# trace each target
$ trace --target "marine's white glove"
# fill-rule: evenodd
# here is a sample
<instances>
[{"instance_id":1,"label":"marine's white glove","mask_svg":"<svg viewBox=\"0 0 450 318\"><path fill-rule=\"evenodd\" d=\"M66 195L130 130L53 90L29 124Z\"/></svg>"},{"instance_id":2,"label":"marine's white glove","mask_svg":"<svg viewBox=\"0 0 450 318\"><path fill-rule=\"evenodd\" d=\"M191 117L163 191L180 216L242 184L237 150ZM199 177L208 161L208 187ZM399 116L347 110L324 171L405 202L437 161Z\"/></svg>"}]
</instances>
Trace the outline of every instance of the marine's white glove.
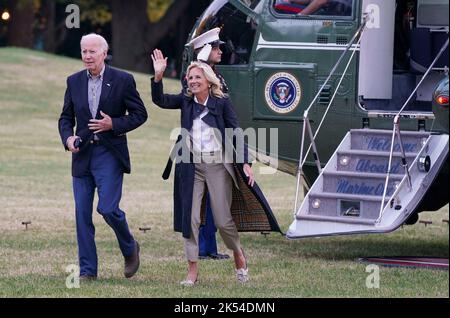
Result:
<instances>
[{"instance_id":1,"label":"marine's white glove","mask_svg":"<svg viewBox=\"0 0 450 318\"><path fill-rule=\"evenodd\" d=\"M197 56L197 60L202 61L207 63L209 59L209 56L212 50L212 46L210 44L206 44L200 51Z\"/></svg>"}]
</instances>

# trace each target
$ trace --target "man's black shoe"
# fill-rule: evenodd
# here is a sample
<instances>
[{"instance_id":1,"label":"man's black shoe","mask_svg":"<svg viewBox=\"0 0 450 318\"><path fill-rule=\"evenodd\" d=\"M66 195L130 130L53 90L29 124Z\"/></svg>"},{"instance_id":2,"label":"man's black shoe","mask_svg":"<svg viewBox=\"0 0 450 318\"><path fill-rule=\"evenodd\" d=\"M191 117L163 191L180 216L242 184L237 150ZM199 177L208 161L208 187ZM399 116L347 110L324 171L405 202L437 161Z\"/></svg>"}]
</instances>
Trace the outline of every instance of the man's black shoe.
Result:
<instances>
[{"instance_id":1,"label":"man's black shoe","mask_svg":"<svg viewBox=\"0 0 450 318\"><path fill-rule=\"evenodd\" d=\"M124 274L126 278L131 278L137 271L139 267L140 263L139 255L140 249L138 242L136 240L136 246L135 250L131 256L125 257L125 265Z\"/></svg>"},{"instance_id":2,"label":"man's black shoe","mask_svg":"<svg viewBox=\"0 0 450 318\"><path fill-rule=\"evenodd\" d=\"M211 258L207 255L199 255L199 260L207 260Z\"/></svg>"},{"instance_id":3,"label":"man's black shoe","mask_svg":"<svg viewBox=\"0 0 450 318\"><path fill-rule=\"evenodd\" d=\"M215 253L211 253L207 255L212 259L219 260L229 259L230 257L230 256L226 254Z\"/></svg>"}]
</instances>

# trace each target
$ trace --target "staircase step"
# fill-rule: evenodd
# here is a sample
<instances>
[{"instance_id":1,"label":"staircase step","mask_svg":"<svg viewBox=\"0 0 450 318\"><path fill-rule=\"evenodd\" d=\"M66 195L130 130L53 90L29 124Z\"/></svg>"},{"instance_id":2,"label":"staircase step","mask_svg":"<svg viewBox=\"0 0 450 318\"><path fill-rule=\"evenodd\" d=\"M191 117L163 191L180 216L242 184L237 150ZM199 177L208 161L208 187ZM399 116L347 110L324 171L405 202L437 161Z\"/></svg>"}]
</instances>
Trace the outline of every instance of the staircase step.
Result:
<instances>
[{"instance_id":1,"label":"staircase step","mask_svg":"<svg viewBox=\"0 0 450 318\"><path fill-rule=\"evenodd\" d=\"M359 172L341 171L325 171L324 170L323 175L327 177L345 177L354 178L375 179L385 179L387 174L383 173L376 173L368 174ZM392 175L389 179L396 180L400 180L404 177L402 176Z\"/></svg>"},{"instance_id":2,"label":"staircase step","mask_svg":"<svg viewBox=\"0 0 450 318\"><path fill-rule=\"evenodd\" d=\"M350 149L348 150L338 150L337 153L339 154L343 154L351 156L351 155L360 156L371 156L384 157L388 160L390 153L389 151L382 152L384 151L380 151L360 150L354 150ZM405 152L405 156L408 158L409 157L415 158L418 154L414 152ZM400 157L402 156L401 152L393 152L393 157Z\"/></svg>"},{"instance_id":3,"label":"staircase step","mask_svg":"<svg viewBox=\"0 0 450 318\"><path fill-rule=\"evenodd\" d=\"M372 173L364 173L341 171L330 171L332 172L323 171L323 187L322 189L324 192L341 193L356 195L382 196L384 189L386 174ZM393 174L390 177L387 194L389 197L395 190L395 185L401 181L404 175L397 175Z\"/></svg>"},{"instance_id":4,"label":"staircase step","mask_svg":"<svg viewBox=\"0 0 450 318\"><path fill-rule=\"evenodd\" d=\"M382 199L382 196L360 195L356 195L324 192L322 193L310 193L307 198L309 204L307 215L321 216L324 217L335 217L347 219L374 219L378 218L380 208ZM390 199L386 196L385 202Z\"/></svg>"},{"instance_id":5,"label":"staircase step","mask_svg":"<svg viewBox=\"0 0 450 318\"><path fill-rule=\"evenodd\" d=\"M335 200L341 199L352 200L371 201L381 203L382 199L382 196L360 195L349 194L343 193L339 193L323 192L321 193L311 193L310 196L312 198L322 198L337 199ZM390 199L386 196L385 201L387 201Z\"/></svg>"},{"instance_id":6,"label":"staircase step","mask_svg":"<svg viewBox=\"0 0 450 318\"><path fill-rule=\"evenodd\" d=\"M432 112L425 112L407 111L403 111L401 117L400 115L401 118L416 119L428 119L432 120L436 118ZM393 112L385 111L369 111L368 113L368 117L373 118L394 118L398 113L398 111Z\"/></svg>"},{"instance_id":7,"label":"staircase step","mask_svg":"<svg viewBox=\"0 0 450 318\"><path fill-rule=\"evenodd\" d=\"M374 225L376 221L376 219L363 219L359 218L341 217L322 216L318 215L297 215L296 218L298 220L303 220L329 222L345 223L350 224L372 225Z\"/></svg>"},{"instance_id":8,"label":"staircase step","mask_svg":"<svg viewBox=\"0 0 450 318\"><path fill-rule=\"evenodd\" d=\"M389 152L391 147L392 131L388 130L359 129L357 130L351 130L351 149L360 150L365 150L381 152ZM426 132L417 132L405 131L401 133L403 145L405 152L418 153L422 147L422 143L424 139L428 138L430 134ZM395 138L394 151L399 153L400 149L398 138Z\"/></svg>"},{"instance_id":9,"label":"staircase step","mask_svg":"<svg viewBox=\"0 0 450 318\"><path fill-rule=\"evenodd\" d=\"M337 171L343 171L365 173L387 173L389 160L389 152L376 152L364 150L349 150L345 151L337 151ZM391 168L391 174L404 174L404 170L402 165L400 153L394 153ZM417 155L413 153L405 153L408 165L410 166Z\"/></svg>"},{"instance_id":10,"label":"staircase step","mask_svg":"<svg viewBox=\"0 0 450 318\"><path fill-rule=\"evenodd\" d=\"M387 130L385 129L351 129L350 132L352 135L357 134L362 134L367 135L367 134L392 136L392 129ZM430 132L422 131L410 131L402 130L401 133L402 137L407 136L428 137L430 134Z\"/></svg>"}]
</instances>

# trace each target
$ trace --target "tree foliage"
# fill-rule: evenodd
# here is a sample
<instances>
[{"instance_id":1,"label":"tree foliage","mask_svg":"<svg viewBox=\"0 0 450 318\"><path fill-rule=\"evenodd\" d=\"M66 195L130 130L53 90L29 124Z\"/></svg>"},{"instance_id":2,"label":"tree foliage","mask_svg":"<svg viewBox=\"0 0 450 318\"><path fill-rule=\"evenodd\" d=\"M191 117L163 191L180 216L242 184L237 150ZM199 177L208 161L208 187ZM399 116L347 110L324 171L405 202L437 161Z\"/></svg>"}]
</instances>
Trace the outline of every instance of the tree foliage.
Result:
<instances>
[{"instance_id":1,"label":"tree foliage","mask_svg":"<svg viewBox=\"0 0 450 318\"><path fill-rule=\"evenodd\" d=\"M149 20L151 23L155 23L159 21L166 13L167 11L174 1L172 0L147 0L147 13Z\"/></svg>"},{"instance_id":2,"label":"tree foliage","mask_svg":"<svg viewBox=\"0 0 450 318\"><path fill-rule=\"evenodd\" d=\"M149 53L156 47L165 46L165 52L172 54L172 59L178 61L184 48L185 40L196 18L210 2L209 0L66 0L0 0L0 9L7 7L12 16L7 28L6 44L26 47L55 52L59 52L73 56L78 49L79 37L90 32L100 32L111 44L114 65L129 69L144 71L150 70ZM80 10L81 29L71 29L66 27L66 20L68 13L64 11L69 4L76 4Z\"/></svg>"},{"instance_id":3,"label":"tree foliage","mask_svg":"<svg viewBox=\"0 0 450 318\"><path fill-rule=\"evenodd\" d=\"M111 21L112 16L108 1L80 0L80 17L81 21L88 21L95 25L104 25Z\"/></svg>"}]
</instances>

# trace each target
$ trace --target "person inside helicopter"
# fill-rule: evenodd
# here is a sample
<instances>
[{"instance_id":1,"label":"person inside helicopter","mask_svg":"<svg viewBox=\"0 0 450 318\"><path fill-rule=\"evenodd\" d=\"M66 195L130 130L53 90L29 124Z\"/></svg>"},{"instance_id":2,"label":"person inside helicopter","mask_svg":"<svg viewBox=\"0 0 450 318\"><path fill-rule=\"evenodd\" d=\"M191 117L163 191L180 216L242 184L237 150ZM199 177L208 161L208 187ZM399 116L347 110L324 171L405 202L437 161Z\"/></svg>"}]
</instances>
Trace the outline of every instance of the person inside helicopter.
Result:
<instances>
[{"instance_id":1,"label":"person inside helicopter","mask_svg":"<svg viewBox=\"0 0 450 318\"><path fill-rule=\"evenodd\" d=\"M350 16L352 11L352 0L280 0L282 1L277 0L274 7L278 11L282 13L294 13L300 15L321 15L344 16Z\"/></svg>"}]
</instances>

